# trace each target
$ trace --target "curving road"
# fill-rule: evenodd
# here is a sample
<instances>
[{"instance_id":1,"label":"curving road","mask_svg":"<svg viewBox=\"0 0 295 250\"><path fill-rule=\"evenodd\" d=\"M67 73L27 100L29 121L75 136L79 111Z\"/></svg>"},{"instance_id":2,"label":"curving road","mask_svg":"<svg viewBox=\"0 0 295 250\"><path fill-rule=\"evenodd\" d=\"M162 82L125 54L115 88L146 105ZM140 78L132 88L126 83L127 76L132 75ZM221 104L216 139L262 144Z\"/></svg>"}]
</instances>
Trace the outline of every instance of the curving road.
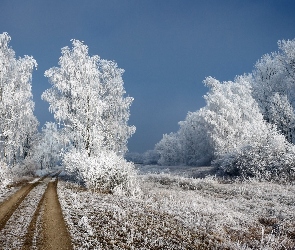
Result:
<instances>
[{"instance_id":1,"label":"curving road","mask_svg":"<svg viewBox=\"0 0 295 250\"><path fill-rule=\"evenodd\" d=\"M0 249L72 249L71 238L64 220L57 194L57 186L59 171L50 175L45 176L33 182L26 184L16 192L1 203L0 204Z\"/></svg>"}]
</instances>

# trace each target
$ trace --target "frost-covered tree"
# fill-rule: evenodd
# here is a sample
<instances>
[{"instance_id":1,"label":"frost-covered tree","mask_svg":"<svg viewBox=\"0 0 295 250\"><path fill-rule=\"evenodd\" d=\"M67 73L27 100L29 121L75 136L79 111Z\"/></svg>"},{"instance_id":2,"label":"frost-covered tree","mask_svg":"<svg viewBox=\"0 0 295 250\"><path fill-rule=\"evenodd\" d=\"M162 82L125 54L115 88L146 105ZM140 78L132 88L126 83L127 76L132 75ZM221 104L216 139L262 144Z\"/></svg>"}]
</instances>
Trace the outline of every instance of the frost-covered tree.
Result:
<instances>
[{"instance_id":1,"label":"frost-covered tree","mask_svg":"<svg viewBox=\"0 0 295 250\"><path fill-rule=\"evenodd\" d=\"M206 106L198 111L188 114L184 122L180 122L180 128L178 132L168 135L164 135L162 140L155 146L161 156L159 163L170 165L183 164L198 165L213 160L213 164L224 173L235 175L258 176L264 178L273 178L284 175L289 176L294 175L295 153L295 147L286 141L283 135L279 134L276 127L270 124L265 121L257 103L252 96L251 75L237 76L235 81L221 82L211 77L206 78L204 82L209 88L208 92L205 96ZM274 95L273 104L274 110L278 110L274 105L285 105L283 102L284 98ZM284 116L288 117L289 113L282 114L272 114L281 121L279 117ZM271 107L269 107L270 112L274 112Z\"/></svg>"},{"instance_id":2,"label":"frost-covered tree","mask_svg":"<svg viewBox=\"0 0 295 250\"><path fill-rule=\"evenodd\" d=\"M172 133L168 135L164 135L161 141L157 144L155 148L159 155L160 155L159 164L164 165L177 165L182 164L198 166L211 164L210 163L213 158L214 154L214 150L212 144L212 140L208 132L207 123L204 119L203 114L205 110L201 108L201 110L194 112L189 112L185 120L180 122L179 121L180 129L176 133Z\"/></svg>"},{"instance_id":3,"label":"frost-covered tree","mask_svg":"<svg viewBox=\"0 0 295 250\"><path fill-rule=\"evenodd\" d=\"M178 165L183 163L183 156L182 145L179 139L178 133L172 133L168 134L164 134L163 137L160 142L158 142L155 146L155 150L159 153L160 157L159 161L157 162L161 165Z\"/></svg>"},{"instance_id":4,"label":"frost-covered tree","mask_svg":"<svg viewBox=\"0 0 295 250\"><path fill-rule=\"evenodd\" d=\"M222 155L228 153L233 149L254 142L264 136L267 132L267 127L265 122L256 102L251 95L251 88L248 80L249 76L245 76L241 77L238 77L234 83L230 81L221 83L217 80L211 77L206 78L204 82L209 88L209 92L204 96L207 104L203 113L203 117L207 123L207 130L210 134L213 140L215 155Z\"/></svg>"},{"instance_id":5,"label":"frost-covered tree","mask_svg":"<svg viewBox=\"0 0 295 250\"><path fill-rule=\"evenodd\" d=\"M74 151L68 152L64 157L63 163L66 167L67 171L74 174L78 181L82 181L87 188L95 189L105 193L118 194L123 194L129 196L134 196L140 194L140 190L138 181L136 177L137 173L134 169L133 163L125 161L122 157L117 155L114 151L106 151L102 150L96 157L91 156L89 157L87 152L83 151L78 153Z\"/></svg>"},{"instance_id":6,"label":"frost-covered tree","mask_svg":"<svg viewBox=\"0 0 295 250\"><path fill-rule=\"evenodd\" d=\"M123 85L122 75L124 71L118 67L116 63L112 61L103 60L98 56L89 56L88 51L88 47L78 40L72 40L73 48L66 47L62 48L62 55L59 60L59 67L54 67L46 71L45 75L50 81L53 86L42 94L42 98L50 103L50 111L53 113L57 123L61 124L64 129L74 148L78 150L86 150L89 156L98 154L102 149L115 151L118 154L123 155L126 151L127 139L135 132L135 127L128 126L129 110L133 98L124 96L125 92Z\"/></svg>"},{"instance_id":7,"label":"frost-covered tree","mask_svg":"<svg viewBox=\"0 0 295 250\"><path fill-rule=\"evenodd\" d=\"M39 137L36 141L34 146L32 150L33 152L32 159L38 164L39 164L41 169L46 168L50 168L56 166L61 160L61 152L66 143L65 143L63 139L62 130L58 130L56 123L50 122L46 122L43 128L41 134L40 132Z\"/></svg>"},{"instance_id":8,"label":"frost-covered tree","mask_svg":"<svg viewBox=\"0 0 295 250\"><path fill-rule=\"evenodd\" d=\"M294 135L295 127L295 117L294 110L289 101L286 95L281 95L277 93L274 93L269 99L268 116L268 120L271 124L275 124L278 130L279 131L283 134L288 141L294 144L295 140L295 133Z\"/></svg>"},{"instance_id":9,"label":"frost-covered tree","mask_svg":"<svg viewBox=\"0 0 295 250\"><path fill-rule=\"evenodd\" d=\"M135 126L128 126L129 108L134 98L126 97L122 78L123 70L119 68L115 62L101 59L99 56L90 56L88 53L88 47L78 40L72 40L73 48L66 47L62 48L62 55L59 60L59 67L54 67L46 71L45 76L49 78L52 87L42 94L42 98L48 102L50 106L49 109L54 115L56 121L61 127L62 132L64 136L64 141L68 143L68 147L63 156L63 164L67 172L82 182L88 187L113 193L121 192L127 194L133 194L137 192L136 172L132 163L128 163L123 157L127 149L127 140L135 131Z\"/></svg>"},{"instance_id":10,"label":"frost-covered tree","mask_svg":"<svg viewBox=\"0 0 295 250\"><path fill-rule=\"evenodd\" d=\"M31 145L31 141L33 136L37 131L38 122L33 113L34 107L34 103L32 99L31 83L32 81L32 71L37 65L36 61L31 57L27 56L17 59L15 57L15 53L11 47L9 47L10 37L7 33L2 33L0 36L0 113L0 158L7 164L14 164L24 159L28 155Z\"/></svg>"},{"instance_id":11,"label":"frost-covered tree","mask_svg":"<svg viewBox=\"0 0 295 250\"><path fill-rule=\"evenodd\" d=\"M212 139L208 131L208 125L204 117L204 112L207 111L203 108L195 112L189 112L186 117L185 121L179 122L180 128L178 132L179 138L182 145L184 163L188 165L200 166L209 165L214 156L214 149L212 143Z\"/></svg>"},{"instance_id":12,"label":"frost-covered tree","mask_svg":"<svg viewBox=\"0 0 295 250\"><path fill-rule=\"evenodd\" d=\"M238 175L244 174L245 175L268 177L273 178L273 176L294 172L293 167L295 163L295 147L286 141L283 135L279 134L276 129L270 125L264 120L257 103L252 97L250 84L251 76L236 77L235 82L225 82L221 83L215 79L210 77L205 80L205 83L210 89L205 97L207 104L205 108L204 118L207 122L208 126L208 131L212 138L215 152L215 165L227 173Z\"/></svg>"},{"instance_id":13,"label":"frost-covered tree","mask_svg":"<svg viewBox=\"0 0 295 250\"><path fill-rule=\"evenodd\" d=\"M258 103L265 120L277 126L278 130L284 135L288 141L294 143L295 132L294 127L295 89L295 40L283 40L278 42L279 47L279 51L264 55L256 64L253 73L252 83L253 91L253 96ZM277 114L281 115L279 119Z\"/></svg>"},{"instance_id":14,"label":"frost-covered tree","mask_svg":"<svg viewBox=\"0 0 295 250\"><path fill-rule=\"evenodd\" d=\"M213 78L209 77L205 80L205 84L211 89L205 97L207 105L199 111L189 113L184 121L179 123L181 127L176 134L164 135L163 139L155 146L161 155L160 164L175 165L181 163L192 165L199 165L208 164L215 157L229 152L234 148L250 141L254 138L259 138L264 132L255 126L256 121L264 122L257 104L251 95L251 91L248 76L237 78L238 83L230 82L221 83Z\"/></svg>"}]
</instances>

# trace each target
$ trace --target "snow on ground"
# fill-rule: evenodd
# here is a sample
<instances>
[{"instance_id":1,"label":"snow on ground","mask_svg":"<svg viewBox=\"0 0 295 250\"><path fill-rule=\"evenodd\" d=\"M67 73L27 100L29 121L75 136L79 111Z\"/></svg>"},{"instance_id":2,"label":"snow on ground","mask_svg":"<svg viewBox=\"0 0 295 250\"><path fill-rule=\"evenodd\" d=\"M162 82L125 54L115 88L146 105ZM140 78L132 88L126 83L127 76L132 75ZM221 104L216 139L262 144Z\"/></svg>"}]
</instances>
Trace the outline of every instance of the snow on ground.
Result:
<instances>
[{"instance_id":1,"label":"snow on ground","mask_svg":"<svg viewBox=\"0 0 295 250\"><path fill-rule=\"evenodd\" d=\"M42 183L38 185L34 188L32 190L19 206L7 222L5 226L2 230L0 236L1 249L22 249L22 247L27 230L30 223L33 215L42 196L44 192L47 185L47 181L43 181Z\"/></svg>"},{"instance_id":2,"label":"snow on ground","mask_svg":"<svg viewBox=\"0 0 295 250\"><path fill-rule=\"evenodd\" d=\"M10 183L9 184L5 186L0 184L0 204L9 197L16 192L21 188L23 184L33 180L33 178L29 176L24 176L24 177L12 179Z\"/></svg>"},{"instance_id":3,"label":"snow on ground","mask_svg":"<svg viewBox=\"0 0 295 250\"><path fill-rule=\"evenodd\" d=\"M59 182L58 186L59 196L66 220L70 230L75 249L168 249L188 249L192 247L197 250L199 243L194 232L184 227L184 225L176 219L161 211L151 209L148 203L140 199L135 199L124 197L93 193L80 189L75 185L67 183Z\"/></svg>"},{"instance_id":4,"label":"snow on ground","mask_svg":"<svg viewBox=\"0 0 295 250\"><path fill-rule=\"evenodd\" d=\"M51 168L39 169L35 171L35 176L37 176L41 177L46 175L51 174L51 175L56 173L58 171L63 169L59 166L55 166L57 167Z\"/></svg>"},{"instance_id":5,"label":"snow on ground","mask_svg":"<svg viewBox=\"0 0 295 250\"><path fill-rule=\"evenodd\" d=\"M142 195L138 197L131 198L91 192L75 184L60 181L58 185L58 192L60 200L73 240L76 249L88 249L92 247L99 249L149 249L153 248L168 249L207 249L223 248L236 249L293 249L295 245L295 185L281 185L273 183L252 181L227 183L214 177L207 177L203 179L195 179L182 177L200 171L186 167L170 169L164 173L160 174L162 169L158 169L156 174L147 174L145 170L157 169L157 166L140 166ZM185 169L189 170L186 174Z\"/></svg>"},{"instance_id":6,"label":"snow on ground","mask_svg":"<svg viewBox=\"0 0 295 250\"><path fill-rule=\"evenodd\" d=\"M22 187L21 186L5 187L1 187L0 185L0 204L9 197L13 194L18 190Z\"/></svg>"},{"instance_id":7,"label":"snow on ground","mask_svg":"<svg viewBox=\"0 0 295 250\"><path fill-rule=\"evenodd\" d=\"M199 178L205 177L205 176L210 174L213 173L213 168L209 166L196 167L190 166L165 166L153 165L149 165L135 164L136 168L141 175L144 174L155 174L166 173L171 175L175 175L184 177Z\"/></svg>"}]
</instances>

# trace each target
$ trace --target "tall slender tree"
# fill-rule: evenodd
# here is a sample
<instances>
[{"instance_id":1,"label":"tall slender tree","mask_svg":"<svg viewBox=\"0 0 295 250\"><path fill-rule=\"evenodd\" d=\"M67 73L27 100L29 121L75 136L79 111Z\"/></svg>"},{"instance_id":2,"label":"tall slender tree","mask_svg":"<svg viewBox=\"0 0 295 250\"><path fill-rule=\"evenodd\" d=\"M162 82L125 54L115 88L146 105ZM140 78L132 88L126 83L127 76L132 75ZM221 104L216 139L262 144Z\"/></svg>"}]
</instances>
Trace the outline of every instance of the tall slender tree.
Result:
<instances>
[{"instance_id":1,"label":"tall slender tree","mask_svg":"<svg viewBox=\"0 0 295 250\"><path fill-rule=\"evenodd\" d=\"M23 159L28 155L32 138L37 131L38 122L33 113L34 107L34 103L32 99L32 71L37 65L36 61L31 56L26 56L22 58L16 59L14 50L8 46L11 38L7 33L2 33L0 36L0 113L0 158L8 164L13 164Z\"/></svg>"}]
</instances>

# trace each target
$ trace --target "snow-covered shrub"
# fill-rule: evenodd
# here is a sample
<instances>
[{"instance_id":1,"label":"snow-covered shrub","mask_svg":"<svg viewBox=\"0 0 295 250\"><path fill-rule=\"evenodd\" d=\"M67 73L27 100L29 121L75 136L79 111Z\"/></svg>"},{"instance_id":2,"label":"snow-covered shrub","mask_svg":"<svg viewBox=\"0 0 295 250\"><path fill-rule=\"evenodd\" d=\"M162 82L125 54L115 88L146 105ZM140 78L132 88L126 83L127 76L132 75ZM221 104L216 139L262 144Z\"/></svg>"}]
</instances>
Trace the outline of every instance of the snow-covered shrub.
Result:
<instances>
[{"instance_id":1,"label":"snow-covered shrub","mask_svg":"<svg viewBox=\"0 0 295 250\"><path fill-rule=\"evenodd\" d=\"M87 188L94 189L103 192L117 194L122 194L130 196L138 195L140 191L139 185L137 179L137 174L135 169L133 163L127 162L123 157L119 156L113 151L102 151L96 156L89 156L86 151L82 152L72 151L64 154L63 164L67 172L74 175L77 179L85 184Z\"/></svg>"},{"instance_id":2,"label":"snow-covered shrub","mask_svg":"<svg viewBox=\"0 0 295 250\"><path fill-rule=\"evenodd\" d=\"M293 145L286 141L283 135L279 134L275 131L270 132L266 138L261 138L260 143L253 143L233 150L214 161L213 164L219 168L225 173L231 175L237 175L247 177L255 177L264 180L278 180L282 181L295 179L295 148Z\"/></svg>"},{"instance_id":3,"label":"snow-covered shrub","mask_svg":"<svg viewBox=\"0 0 295 250\"><path fill-rule=\"evenodd\" d=\"M9 168L6 163L5 163L1 161L0 162L0 188L4 186L5 186L11 182L11 173Z\"/></svg>"},{"instance_id":4,"label":"snow-covered shrub","mask_svg":"<svg viewBox=\"0 0 295 250\"><path fill-rule=\"evenodd\" d=\"M160 154L155 150L147 150L143 155L143 164L148 165L156 165L158 162L160 158Z\"/></svg>"},{"instance_id":5,"label":"snow-covered shrub","mask_svg":"<svg viewBox=\"0 0 295 250\"><path fill-rule=\"evenodd\" d=\"M26 159L21 163L19 163L13 166L9 166L9 167L11 174L13 180L16 181L25 177L26 176L34 176L37 169L37 165L32 162L30 158Z\"/></svg>"}]
</instances>

